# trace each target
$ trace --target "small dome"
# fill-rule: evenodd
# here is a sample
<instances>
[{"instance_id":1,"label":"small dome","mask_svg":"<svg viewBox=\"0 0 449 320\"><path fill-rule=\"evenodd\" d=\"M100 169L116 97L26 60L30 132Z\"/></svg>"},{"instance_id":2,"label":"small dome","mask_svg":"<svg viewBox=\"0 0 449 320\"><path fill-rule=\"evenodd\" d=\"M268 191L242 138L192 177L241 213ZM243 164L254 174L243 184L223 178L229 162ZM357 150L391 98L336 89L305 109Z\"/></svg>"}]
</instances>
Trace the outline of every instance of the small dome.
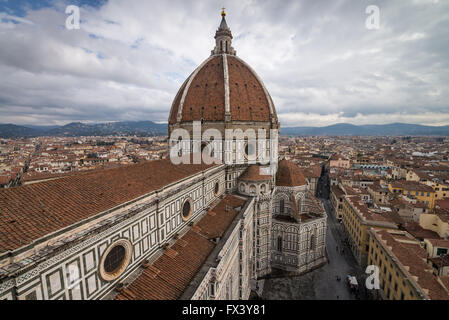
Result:
<instances>
[{"instance_id":1,"label":"small dome","mask_svg":"<svg viewBox=\"0 0 449 320\"><path fill-rule=\"evenodd\" d=\"M276 186L283 186L292 187L308 185L301 169L293 162L284 159L279 162L277 171L276 176Z\"/></svg>"},{"instance_id":2,"label":"small dome","mask_svg":"<svg viewBox=\"0 0 449 320\"><path fill-rule=\"evenodd\" d=\"M272 176L270 175L265 175L261 174L261 169L260 165L256 164L252 164L254 165L249 166L245 172L239 177L239 180L244 181L268 181L270 180Z\"/></svg>"}]
</instances>

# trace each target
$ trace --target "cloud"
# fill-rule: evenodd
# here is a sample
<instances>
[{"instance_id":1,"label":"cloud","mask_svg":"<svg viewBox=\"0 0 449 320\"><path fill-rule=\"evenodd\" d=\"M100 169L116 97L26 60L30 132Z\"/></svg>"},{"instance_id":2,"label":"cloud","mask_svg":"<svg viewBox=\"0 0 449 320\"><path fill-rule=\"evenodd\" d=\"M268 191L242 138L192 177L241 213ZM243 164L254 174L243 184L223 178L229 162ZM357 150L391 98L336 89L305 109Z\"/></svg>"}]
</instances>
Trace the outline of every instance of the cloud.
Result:
<instances>
[{"instance_id":1,"label":"cloud","mask_svg":"<svg viewBox=\"0 0 449 320\"><path fill-rule=\"evenodd\" d=\"M448 124L449 98L449 44L446 40L449 36L449 3L441 1L413 1L409 2L375 1L380 9L380 30L367 30L365 9L373 1L276 1L226 0L225 5L228 12L227 20L234 36L233 45L238 55L256 70L270 91L283 126L312 126L346 122L358 124L400 122L431 124ZM220 5L210 1L131 1L121 0L99 1L70 1L81 6L81 30L69 30L65 28L67 1L44 1L37 5L32 1L8 1L0 1L0 104L1 122L28 124L62 124L74 121L96 121L141 120L166 121L172 101L183 81L209 54L214 45L213 36L220 20Z\"/></svg>"}]
</instances>

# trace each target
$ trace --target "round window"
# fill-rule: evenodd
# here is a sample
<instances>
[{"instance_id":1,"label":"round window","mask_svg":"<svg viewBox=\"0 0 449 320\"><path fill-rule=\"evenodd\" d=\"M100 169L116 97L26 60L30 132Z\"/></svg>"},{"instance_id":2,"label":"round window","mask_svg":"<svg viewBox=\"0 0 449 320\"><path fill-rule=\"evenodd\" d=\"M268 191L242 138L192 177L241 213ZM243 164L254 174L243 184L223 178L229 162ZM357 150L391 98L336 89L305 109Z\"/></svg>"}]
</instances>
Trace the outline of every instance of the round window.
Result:
<instances>
[{"instance_id":1,"label":"round window","mask_svg":"<svg viewBox=\"0 0 449 320\"><path fill-rule=\"evenodd\" d=\"M220 190L219 183L218 180L215 184L214 190L215 194L215 195L219 195L218 194Z\"/></svg>"},{"instance_id":2,"label":"round window","mask_svg":"<svg viewBox=\"0 0 449 320\"><path fill-rule=\"evenodd\" d=\"M125 239L121 239L111 245L104 253L101 260L100 267L100 274L102 278L106 281L112 281L116 279L124 272L130 261L132 249L132 245L129 241Z\"/></svg>"},{"instance_id":3,"label":"round window","mask_svg":"<svg viewBox=\"0 0 449 320\"><path fill-rule=\"evenodd\" d=\"M255 155L256 151L255 144L253 143L249 143L247 142L245 146L244 153L245 151L245 156L246 158L251 157L252 159Z\"/></svg>"},{"instance_id":4,"label":"round window","mask_svg":"<svg viewBox=\"0 0 449 320\"><path fill-rule=\"evenodd\" d=\"M191 199L186 199L183 204L182 209L182 217L184 221L187 221L190 217L192 213L192 206Z\"/></svg>"}]
</instances>

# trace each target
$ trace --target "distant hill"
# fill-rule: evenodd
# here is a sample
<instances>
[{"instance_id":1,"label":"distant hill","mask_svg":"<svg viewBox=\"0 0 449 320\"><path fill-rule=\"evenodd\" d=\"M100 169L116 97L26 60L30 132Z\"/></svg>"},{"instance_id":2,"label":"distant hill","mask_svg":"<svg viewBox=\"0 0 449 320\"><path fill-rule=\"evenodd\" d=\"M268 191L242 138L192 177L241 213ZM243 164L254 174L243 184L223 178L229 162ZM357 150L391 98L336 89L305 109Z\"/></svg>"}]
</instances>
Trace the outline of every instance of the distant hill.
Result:
<instances>
[{"instance_id":1,"label":"distant hill","mask_svg":"<svg viewBox=\"0 0 449 320\"><path fill-rule=\"evenodd\" d=\"M343 123L322 127L293 127L281 128L281 135L295 135L318 136L344 136L342 135L354 136L358 135L363 136L379 136L383 135L394 136L449 136L449 126L426 126L413 124L395 123L383 125L360 125L360 126Z\"/></svg>"},{"instance_id":2,"label":"distant hill","mask_svg":"<svg viewBox=\"0 0 449 320\"><path fill-rule=\"evenodd\" d=\"M157 124L151 121L127 121L125 122L114 122L94 124L85 124L78 122L70 123L63 126L19 126L11 124L0 124L0 137L5 138L33 137L40 136L95 136L118 135L154 136L167 134L167 124Z\"/></svg>"},{"instance_id":3,"label":"distant hill","mask_svg":"<svg viewBox=\"0 0 449 320\"><path fill-rule=\"evenodd\" d=\"M63 126L20 126L12 124L0 124L0 138L6 138L31 137L42 136L91 136L124 135L150 136L167 135L167 124L157 124L151 121L127 121L123 122L114 122L94 124L85 124L78 122L70 123ZM368 136L378 136L382 135L397 136L449 136L449 126L427 126L412 124L397 123L382 125L362 125L360 126L344 123L321 127L293 127L281 128L281 135L330 136L342 136L346 135L351 136L357 135Z\"/></svg>"},{"instance_id":4,"label":"distant hill","mask_svg":"<svg viewBox=\"0 0 449 320\"><path fill-rule=\"evenodd\" d=\"M13 124L0 124L0 137L5 138L27 137L30 137L37 136L41 133L39 130L32 128L22 126L18 126Z\"/></svg>"}]
</instances>

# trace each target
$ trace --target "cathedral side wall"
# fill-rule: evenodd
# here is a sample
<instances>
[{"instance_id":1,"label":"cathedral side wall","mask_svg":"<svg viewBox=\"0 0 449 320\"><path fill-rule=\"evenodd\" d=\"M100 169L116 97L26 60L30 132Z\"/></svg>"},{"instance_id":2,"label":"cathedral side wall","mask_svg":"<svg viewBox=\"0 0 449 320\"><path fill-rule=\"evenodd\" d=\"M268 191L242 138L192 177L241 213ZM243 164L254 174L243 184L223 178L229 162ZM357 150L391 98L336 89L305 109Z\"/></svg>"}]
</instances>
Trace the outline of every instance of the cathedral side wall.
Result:
<instances>
[{"instance_id":1,"label":"cathedral side wall","mask_svg":"<svg viewBox=\"0 0 449 320\"><path fill-rule=\"evenodd\" d=\"M205 211L206 207L225 192L225 172L224 167L220 166L185 180L158 193L158 202L154 194L139 202L139 207L128 211L118 210L111 216L125 214L124 218L99 232L92 232L85 236L81 241L73 242L63 249L48 255L43 261L28 269L0 281L0 299L26 299L53 300L102 299L113 290L117 283L122 282L130 275L139 268L142 262L158 254L163 245L172 239L174 234L182 232L190 222L200 217ZM108 282L103 279L100 273L99 266L106 250L115 242L122 239L131 242L130 257L130 262L118 279ZM185 198L191 198L193 205L193 211L190 217L185 222L181 216L181 206ZM219 192L215 194L215 182L219 182Z\"/></svg>"},{"instance_id":2,"label":"cathedral side wall","mask_svg":"<svg viewBox=\"0 0 449 320\"><path fill-rule=\"evenodd\" d=\"M204 300L227 300L248 299L250 294L250 286L249 282L252 277L253 240L254 206L254 201L250 199L237 217L235 222L224 238L225 243L219 252L216 259L219 261L216 267L211 267L202 280L192 297L193 300L201 299Z\"/></svg>"}]
</instances>

